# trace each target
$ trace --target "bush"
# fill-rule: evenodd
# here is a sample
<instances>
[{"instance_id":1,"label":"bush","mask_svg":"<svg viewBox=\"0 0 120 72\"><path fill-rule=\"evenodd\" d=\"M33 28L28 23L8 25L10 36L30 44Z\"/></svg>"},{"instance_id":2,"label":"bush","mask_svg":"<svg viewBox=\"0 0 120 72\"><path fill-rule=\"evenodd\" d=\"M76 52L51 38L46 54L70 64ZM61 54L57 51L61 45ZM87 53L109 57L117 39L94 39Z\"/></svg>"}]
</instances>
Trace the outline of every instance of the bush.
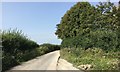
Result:
<instances>
[{"instance_id":1,"label":"bush","mask_svg":"<svg viewBox=\"0 0 120 72\"><path fill-rule=\"evenodd\" d=\"M3 31L2 36L2 42L3 48L1 49L5 52L13 54L18 53L16 52L20 50L21 51L23 51L28 50L39 46L39 45L32 41L27 38L22 32L23 31L15 30L10 30L8 31Z\"/></svg>"},{"instance_id":2,"label":"bush","mask_svg":"<svg viewBox=\"0 0 120 72\"><path fill-rule=\"evenodd\" d=\"M18 61L14 58L15 57L10 55L10 54L3 54L2 61L2 71L8 70L10 68L19 64L19 62L16 62Z\"/></svg>"},{"instance_id":3,"label":"bush","mask_svg":"<svg viewBox=\"0 0 120 72\"><path fill-rule=\"evenodd\" d=\"M3 68L2 66L2 71L4 71L16 65L20 64L20 62L28 60L33 58L34 56L35 58L35 50L34 52L35 48L39 47L39 45L33 41L27 38L27 36L25 36L22 32L22 31L15 29L13 30L3 31L0 36L2 37L2 47L3 45L2 50L3 53L2 58L2 64ZM28 55L30 55L29 57L28 59ZM33 53L32 51L33 49Z\"/></svg>"},{"instance_id":4,"label":"bush","mask_svg":"<svg viewBox=\"0 0 120 72\"><path fill-rule=\"evenodd\" d=\"M118 40L117 34L114 32L112 32L108 31L110 32L106 31L98 30L94 32L91 32L88 34L75 37L71 38L64 39L62 42L62 47L77 47L75 48L79 47L87 49L90 48L94 47L101 48L105 50L112 50L116 48L117 50L118 48L117 47L118 43L117 39Z\"/></svg>"},{"instance_id":5,"label":"bush","mask_svg":"<svg viewBox=\"0 0 120 72\"><path fill-rule=\"evenodd\" d=\"M35 42L27 38L27 36L26 36L21 32L23 31L15 30L17 29L13 30L3 31L1 35L0 36L1 38L2 36L2 47L3 45L2 54L3 52L2 59L2 71L4 71L10 69L10 68L19 64L22 64L20 63L31 59L32 59L36 57L47 53L55 50L59 50L60 48L60 46L59 45L45 44L40 45L40 46Z\"/></svg>"},{"instance_id":6,"label":"bush","mask_svg":"<svg viewBox=\"0 0 120 72\"><path fill-rule=\"evenodd\" d=\"M89 35L91 35L92 42L94 43L94 47L101 48L105 50L113 50L114 48L119 49L117 48L118 42L118 36L116 32L108 31L102 31L98 30L98 31L93 32Z\"/></svg>"},{"instance_id":7,"label":"bush","mask_svg":"<svg viewBox=\"0 0 120 72\"><path fill-rule=\"evenodd\" d=\"M120 57L119 56L120 52L119 51L115 52L111 51L107 52L102 49L98 48L89 48L85 50L86 49L80 48L63 48L62 50L61 48L60 54L63 59L65 59L70 62L76 67L79 68L80 64L81 65L89 64L93 66L94 67L89 70L119 70L120 66L119 68L119 61Z\"/></svg>"},{"instance_id":8,"label":"bush","mask_svg":"<svg viewBox=\"0 0 120 72\"><path fill-rule=\"evenodd\" d=\"M46 43L39 46L43 48L41 49L46 53L57 50L60 50L60 46L59 45L55 45Z\"/></svg>"}]
</instances>

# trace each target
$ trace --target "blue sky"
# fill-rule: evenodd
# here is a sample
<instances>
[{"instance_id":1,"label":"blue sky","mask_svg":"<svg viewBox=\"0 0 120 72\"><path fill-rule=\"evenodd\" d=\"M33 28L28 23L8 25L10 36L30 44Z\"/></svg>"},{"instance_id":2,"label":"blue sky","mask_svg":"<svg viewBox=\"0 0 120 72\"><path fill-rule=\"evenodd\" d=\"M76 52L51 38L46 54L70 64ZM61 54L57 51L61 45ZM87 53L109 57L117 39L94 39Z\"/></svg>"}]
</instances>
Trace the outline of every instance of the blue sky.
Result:
<instances>
[{"instance_id":1,"label":"blue sky","mask_svg":"<svg viewBox=\"0 0 120 72\"><path fill-rule=\"evenodd\" d=\"M12 3L8 2L10 3L3 3L2 7L4 8L2 8L3 14L3 29L10 29L8 28L14 29L16 28L23 31L29 38L37 42L38 44L47 43L60 44L61 40L57 39L57 36L54 34L56 30L56 24L58 24L60 22L61 18L68 9L76 3L68 3L70 2L64 3L56 3L52 2L54 3L44 2L20 2L18 3L14 2Z\"/></svg>"},{"instance_id":2,"label":"blue sky","mask_svg":"<svg viewBox=\"0 0 120 72\"><path fill-rule=\"evenodd\" d=\"M39 44L45 43L60 44L61 42L61 40L57 38L58 37L54 34L56 30L56 24L60 23L61 18L66 12L66 11L70 9L70 7L74 5L76 3L74 2L4 2L6 3L2 3L2 16L3 22L1 23L3 23L2 27L4 30L8 29L12 28L10 29L14 29L16 28L23 31L23 33L24 33L31 39L35 41ZM95 2L91 4L96 4Z\"/></svg>"}]
</instances>

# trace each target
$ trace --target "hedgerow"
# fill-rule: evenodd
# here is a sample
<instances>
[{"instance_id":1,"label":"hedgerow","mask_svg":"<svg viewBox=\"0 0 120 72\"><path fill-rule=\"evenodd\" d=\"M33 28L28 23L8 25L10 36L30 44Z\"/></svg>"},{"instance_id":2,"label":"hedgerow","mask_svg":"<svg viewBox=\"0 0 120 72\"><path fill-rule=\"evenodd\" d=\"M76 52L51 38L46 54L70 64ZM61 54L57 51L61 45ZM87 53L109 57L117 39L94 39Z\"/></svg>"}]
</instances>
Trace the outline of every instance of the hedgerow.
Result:
<instances>
[{"instance_id":1,"label":"hedgerow","mask_svg":"<svg viewBox=\"0 0 120 72\"><path fill-rule=\"evenodd\" d=\"M2 71L5 71L17 65L21 64L21 62L24 62L34 58L38 56L40 56L47 53L53 51L61 49L59 48L61 47L57 45L47 44L43 44L39 46L37 43L31 40L26 36L22 33L22 31L15 29L13 30L3 31L1 35L0 35L2 38Z\"/></svg>"}]
</instances>

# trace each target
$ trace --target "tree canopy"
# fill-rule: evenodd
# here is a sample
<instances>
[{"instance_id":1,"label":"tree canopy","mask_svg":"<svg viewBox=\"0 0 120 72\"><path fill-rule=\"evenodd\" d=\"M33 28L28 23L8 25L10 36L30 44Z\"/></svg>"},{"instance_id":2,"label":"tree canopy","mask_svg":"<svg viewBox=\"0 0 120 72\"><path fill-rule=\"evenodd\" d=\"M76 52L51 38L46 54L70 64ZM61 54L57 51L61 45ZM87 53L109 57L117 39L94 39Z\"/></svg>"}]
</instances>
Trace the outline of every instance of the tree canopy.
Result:
<instances>
[{"instance_id":1,"label":"tree canopy","mask_svg":"<svg viewBox=\"0 0 120 72\"><path fill-rule=\"evenodd\" d=\"M98 47L107 48L113 45L113 48L116 48L119 42L118 43L119 36L118 36L120 24L120 11L120 6L117 10L117 8L113 3L109 2L103 2L105 3L100 2L98 5L94 6L92 5L88 2L79 2L77 3L67 11L61 19L60 24L57 24L57 29L55 33L58 37L59 38L63 40L62 43L64 45L68 43L68 44L72 44L72 46L79 46L79 45L86 48L86 46L89 47L94 47L94 46ZM86 43L88 45L83 45ZM105 42L106 44L106 46L104 46ZM98 43L100 44L95 44ZM103 42L104 44L102 44ZM71 40L68 40L69 39ZM73 42L75 43L72 43Z\"/></svg>"}]
</instances>

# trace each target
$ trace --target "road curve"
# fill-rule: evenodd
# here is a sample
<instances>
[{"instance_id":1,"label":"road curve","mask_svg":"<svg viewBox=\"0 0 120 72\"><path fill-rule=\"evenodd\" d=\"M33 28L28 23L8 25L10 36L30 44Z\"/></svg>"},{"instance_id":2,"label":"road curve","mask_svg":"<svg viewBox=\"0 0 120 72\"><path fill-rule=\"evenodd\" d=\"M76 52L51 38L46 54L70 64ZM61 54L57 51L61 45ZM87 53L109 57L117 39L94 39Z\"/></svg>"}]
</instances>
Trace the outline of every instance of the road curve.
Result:
<instances>
[{"instance_id":1,"label":"road curve","mask_svg":"<svg viewBox=\"0 0 120 72\"><path fill-rule=\"evenodd\" d=\"M80 70L74 67L73 66L73 65L65 60L60 58L60 51L53 51L55 52L51 52L46 54L42 56L37 57L34 59L30 60L26 62L23 62L22 64L12 68L11 70L10 68L10 72L12 70Z\"/></svg>"},{"instance_id":2,"label":"road curve","mask_svg":"<svg viewBox=\"0 0 120 72\"><path fill-rule=\"evenodd\" d=\"M51 52L42 56L36 58L23 63L24 64L22 64L11 69L12 70L56 70L57 65L56 67L58 59L60 55L59 51L53 51L55 52Z\"/></svg>"}]
</instances>

